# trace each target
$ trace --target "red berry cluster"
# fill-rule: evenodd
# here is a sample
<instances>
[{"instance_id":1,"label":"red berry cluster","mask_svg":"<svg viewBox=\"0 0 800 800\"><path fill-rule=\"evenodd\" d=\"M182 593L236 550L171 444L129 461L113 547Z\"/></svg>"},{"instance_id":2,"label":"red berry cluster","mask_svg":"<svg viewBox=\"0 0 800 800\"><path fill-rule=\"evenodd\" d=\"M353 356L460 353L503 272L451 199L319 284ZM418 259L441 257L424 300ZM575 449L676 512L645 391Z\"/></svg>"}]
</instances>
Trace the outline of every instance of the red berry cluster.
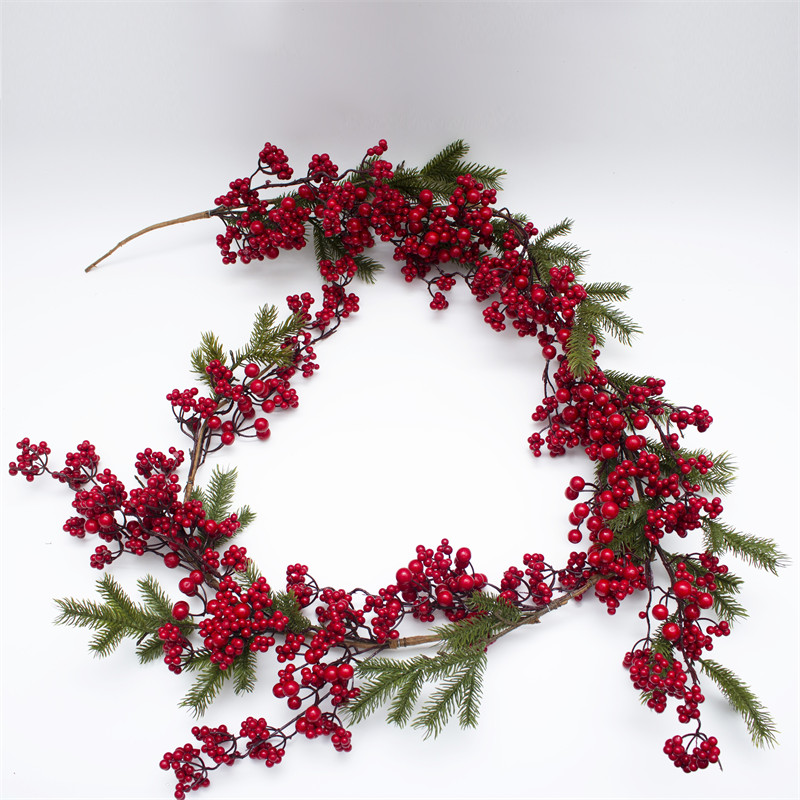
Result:
<instances>
[{"instance_id":1,"label":"red berry cluster","mask_svg":"<svg viewBox=\"0 0 800 800\"><path fill-rule=\"evenodd\" d=\"M35 477L41 474L47 470L47 458L51 452L46 442L42 441L38 444L33 443L27 436L15 445L20 452L15 462L9 462L9 474L13 476L19 474L23 474L28 482L33 481Z\"/></svg>"}]
</instances>

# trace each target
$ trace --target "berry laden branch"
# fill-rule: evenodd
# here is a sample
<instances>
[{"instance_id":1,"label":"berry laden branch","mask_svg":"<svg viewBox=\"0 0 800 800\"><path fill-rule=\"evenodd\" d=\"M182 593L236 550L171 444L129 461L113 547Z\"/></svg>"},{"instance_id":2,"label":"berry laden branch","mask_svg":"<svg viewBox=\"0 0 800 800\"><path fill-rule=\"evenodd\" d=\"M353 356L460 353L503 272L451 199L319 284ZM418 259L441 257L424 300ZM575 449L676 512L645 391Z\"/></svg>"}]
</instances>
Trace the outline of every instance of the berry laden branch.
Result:
<instances>
[{"instance_id":1,"label":"berry laden branch","mask_svg":"<svg viewBox=\"0 0 800 800\"><path fill-rule=\"evenodd\" d=\"M63 527L73 538L100 538L89 563L101 571L123 555L154 558L178 573L177 588L187 598L173 603L151 575L140 580L138 604L106 572L97 585L103 602L60 599L60 622L94 629L91 649L106 656L126 637L134 638L141 662L162 658L172 672L196 676L181 704L202 715L227 682L239 693L255 689L257 654L274 651L279 667L271 692L289 708L291 718L277 726L251 715L233 733L225 725L193 727L195 740L165 753L160 765L176 776L175 798L207 785L212 771L250 757L272 767L281 762L290 739L328 737L336 750L350 750L350 725L388 704L388 721L437 735L455 713L463 726L475 725L487 654L498 640L591 591L613 616L623 602L637 607L645 632L622 661L647 707L661 714L672 699L679 723L690 728L669 738L662 749L675 766L689 773L719 763L720 743L701 728L702 676L712 681L743 717L756 745L775 743L776 725L750 689L731 671L706 656L745 611L738 601L741 582L720 559L727 553L775 573L785 560L773 541L738 532L719 519L733 473L730 457L684 447L687 430L706 431L713 419L700 405L678 406L663 397L664 380L601 369L597 358L608 334L630 344L639 327L614 304L627 298L628 286L582 281L586 253L565 240L569 219L540 231L526 217L495 206L502 171L466 161L467 145L454 141L419 169L388 163L382 139L355 168L341 172L326 153L313 156L303 177L295 178L284 151L267 142L251 177L234 180L212 209L151 226L125 239L86 269L92 269L127 242L159 227L215 216L226 226L216 239L224 264L267 260L312 243L322 281L320 306L308 291L287 297L289 316L281 322L274 306L258 309L249 342L230 352L209 332L191 356L192 369L205 388L174 389L166 396L181 431L192 442L183 479L184 451L143 449L135 463L137 487L129 489L108 469L100 469L94 446L84 440L59 469L50 469L48 443L23 439L9 471L31 480L46 472L73 491L75 513ZM360 307L350 286L356 277L372 282L383 266L367 253L378 241L389 244L407 282L424 281L434 310L447 308L447 294L460 279L482 307L484 321L497 332L510 328L537 343L544 359L544 397L531 416L540 427L527 440L533 456L583 449L593 474L570 479L567 539L576 547L562 567L551 566L540 553L526 553L494 583L473 567L471 550L443 541L433 549L418 545L415 555L380 590L321 588L302 563L287 566L285 590L276 591L232 538L254 519L248 506L232 512L235 472L215 469L201 489L196 478L208 455L246 438L269 440L276 416L298 406L297 378L310 378L318 370L315 347ZM429 634L401 636L401 625L405 619L442 623ZM432 651L398 659L397 650L428 645Z\"/></svg>"}]
</instances>

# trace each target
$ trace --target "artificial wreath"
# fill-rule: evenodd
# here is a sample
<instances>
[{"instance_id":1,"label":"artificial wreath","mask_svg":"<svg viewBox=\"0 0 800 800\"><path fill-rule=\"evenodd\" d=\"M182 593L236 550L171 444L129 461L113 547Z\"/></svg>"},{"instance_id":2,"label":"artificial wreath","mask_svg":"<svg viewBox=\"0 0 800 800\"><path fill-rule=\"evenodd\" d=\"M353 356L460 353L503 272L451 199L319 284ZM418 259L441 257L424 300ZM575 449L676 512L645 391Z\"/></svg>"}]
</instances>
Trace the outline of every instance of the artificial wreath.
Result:
<instances>
[{"instance_id":1,"label":"artificial wreath","mask_svg":"<svg viewBox=\"0 0 800 800\"><path fill-rule=\"evenodd\" d=\"M127 241L157 227L214 217L225 225L217 240L224 264L277 258L281 251L303 249L311 240L322 281L320 303L307 292L290 296L284 320L274 305L259 308L248 343L229 351L213 333L205 333L190 362L202 388L173 389L166 398L189 447L162 452L146 449L136 455L134 487L128 488L105 467L89 441L80 443L60 468L51 468L48 443L23 439L9 471L32 480L46 472L74 492L73 510L63 529L73 537L99 539L89 563L105 574L98 582L99 600L60 599L58 622L93 629L92 651L106 656L126 637L134 639L140 662L163 660L172 672L194 675L181 704L201 716L228 682L237 693L254 691L258 654L274 651L279 668L271 692L288 706L288 720L250 716L235 727L196 725L190 741L164 753L160 766L176 775L175 798L207 785L214 770L250 759L277 766L292 739L327 737L337 751L351 750L351 725L387 705L387 720L436 736L454 715L462 726L475 726L488 657L499 638L537 622L570 601L593 596L613 615L624 602L641 619L641 636L623 656L624 667L646 706L659 714L672 706L679 729L662 747L673 765L689 773L720 762L720 742L702 729L703 678L716 686L743 718L756 745L772 745L777 734L772 719L745 682L708 655L745 612L738 598L742 582L722 560L730 554L775 573L785 560L773 541L738 532L719 517L733 474L731 458L684 446L687 430L706 431L713 419L701 405L680 406L664 397L664 381L600 368L599 352L609 334L628 345L639 328L613 304L627 298L629 286L582 281L586 253L566 241L569 219L539 231L526 217L496 204L503 171L466 161L468 146L456 140L419 169L387 162L383 139L354 168L341 171L325 153L313 156L303 177L296 178L283 150L267 142L251 176L234 180L212 209L146 228L123 241L86 269L90 270ZM490 328L535 339L544 360L544 397L531 416L538 429L527 439L532 454L556 457L580 447L591 462L591 473L569 480L567 540L575 547L565 565L553 566L540 553L526 553L499 577L478 572L467 547L420 545L380 589L320 587L303 564L288 565L284 589L274 587L233 539L255 518L248 506L232 512L236 471L215 468L200 487L199 473L208 455L246 439L268 440L279 413L298 406L297 382L318 370L316 347L360 308L353 281L374 281L383 266L367 253L378 241L389 243L406 281L426 284L432 310L447 309L447 295L460 280L473 293ZM177 602L149 575L139 580L140 601L130 597L106 570L122 555L159 559L176 574ZM405 636L400 624L409 617L434 626L425 634Z\"/></svg>"}]
</instances>

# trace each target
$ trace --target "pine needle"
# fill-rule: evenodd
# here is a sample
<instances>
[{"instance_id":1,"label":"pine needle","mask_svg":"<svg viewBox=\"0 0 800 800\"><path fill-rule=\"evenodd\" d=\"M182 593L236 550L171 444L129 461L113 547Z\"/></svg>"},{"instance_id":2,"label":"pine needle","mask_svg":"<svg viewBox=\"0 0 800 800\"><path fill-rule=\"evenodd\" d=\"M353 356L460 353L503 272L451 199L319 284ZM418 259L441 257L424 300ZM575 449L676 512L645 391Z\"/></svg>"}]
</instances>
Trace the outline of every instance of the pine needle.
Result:
<instances>
[{"instance_id":1,"label":"pine needle","mask_svg":"<svg viewBox=\"0 0 800 800\"><path fill-rule=\"evenodd\" d=\"M753 742L758 747L771 747L776 745L778 732L771 715L748 686L729 669L712 660L706 659L700 659L702 671L714 681L725 696L729 703L743 718L750 734Z\"/></svg>"}]
</instances>

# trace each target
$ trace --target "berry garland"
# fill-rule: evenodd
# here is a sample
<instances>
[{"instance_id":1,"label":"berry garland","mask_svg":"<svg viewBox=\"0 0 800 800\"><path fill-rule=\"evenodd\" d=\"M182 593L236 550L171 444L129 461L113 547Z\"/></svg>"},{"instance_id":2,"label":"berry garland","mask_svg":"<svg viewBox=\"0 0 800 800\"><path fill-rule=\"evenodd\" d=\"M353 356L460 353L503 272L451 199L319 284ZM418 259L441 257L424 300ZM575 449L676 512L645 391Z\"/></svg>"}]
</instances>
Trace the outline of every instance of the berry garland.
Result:
<instances>
[{"instance_id":1,"label":"berry garland","mask_svg":"<svg viewBox=\"0 0 800 800\"><path fill-rule=\"evenodd\" d=\"M337 751L351 750L351 725L388 703L388 720L436 735L454 714L463 726L475 726L486 657L497 640L590 592L613 615L623 602L637 607L643 634L622 658L630 680L648 708L662 714L670 702L686 732L668 738L662 750L675 766L689 773L720 762L719 741L701 728L702 676L712 680L743 717L756 745L775 743L775 724L753 693L731 670L706 656L744 612L736 598L741 582L720 559L726 552L775 573L784 561L774 542L738 532L718 519L732 475L731 459L684 447L686 429L707 430L713 419L702 406L680 407L664 398L664 380L603 370L596 363L607 334L629 343L638 326L612 304L626 298L630 288L616 283L581 283L585 253L562 239L571 230L568 219L541 232L523 216L496 205L502 171L465 161L467 145L455 141L419 169L384 161L386 142L381 139L355 168L341 172L327 154L314 155L303 178L295 178L284 151L267 142L252 176L234 180L212 209L146 228L123 241L87 268L87 272L125 243L157 227L214 217L226 225L216 241L225 264L277 258L282 250L301 250L311 236L323 284L320 306L308 292L286 298L290 315L280 322L276 307L259 308L248 344L229 353L211 332L191 355L192 369L205 388L174 389L167 396L177 423L190 442L188 453L171 446L167 454L147 448L136 455L137 487L129 489L100 462L92 443L82 441L60 469L50 469L48 443L23 439L9 473L31 480L46 472L74 492L73 510L63 529L75 538L98 537L90 566L102 570L123 555L156 557L181 576L176 587L187 598L173 603L151 575L138 581L143 601L137 603L106 573L97 585L103 602L61 599L59 622L95 629L91 649L105 656L126 637L134 638L141 662L162 659L173 673L193 672L197 678L181 704L202 715L229 680L237 692L253 691L257 654L274 650L279 667L272 691L293 713L281 724L250 716L235 729L197 725L191 730L195 740L165 752L160 766L176 775L175 798L207 785L214 770L247 758L277 766L291 739L327 737ZM318 368L316 346L360 307L349 286L357 277L372 282L382 265L366 253L379 241L390 244L407 282L424 281L434 310L448 308L447 294L460 279L482 306L483 319L492 329L535 338L544 358L544 397L531 416L541 426L527 441L534 456L557 456L581 447L594 467L592 477L573 476L564 494L573 504L566 538L576 547L563 567L552 566L540 553L527 553L493 582L473 566L471 552L444 539L435 547L420 546L379 590L321 588L302 563L287 567L285 591L274 590L240 546L229 543L254 517L248 506L231 513L236 471L213 470L204 489L195 484L206 457L245 438L268 440L276 414L298 406L297 377L310 378ZM403 637L400 624L409 617L424 623L447 620L427 634ZM389 652L428 645L436 652L407 658L387 657ZM692 533L703 538L700 552L685 552L680 543Z\"/></svg>"}]
</instances>

